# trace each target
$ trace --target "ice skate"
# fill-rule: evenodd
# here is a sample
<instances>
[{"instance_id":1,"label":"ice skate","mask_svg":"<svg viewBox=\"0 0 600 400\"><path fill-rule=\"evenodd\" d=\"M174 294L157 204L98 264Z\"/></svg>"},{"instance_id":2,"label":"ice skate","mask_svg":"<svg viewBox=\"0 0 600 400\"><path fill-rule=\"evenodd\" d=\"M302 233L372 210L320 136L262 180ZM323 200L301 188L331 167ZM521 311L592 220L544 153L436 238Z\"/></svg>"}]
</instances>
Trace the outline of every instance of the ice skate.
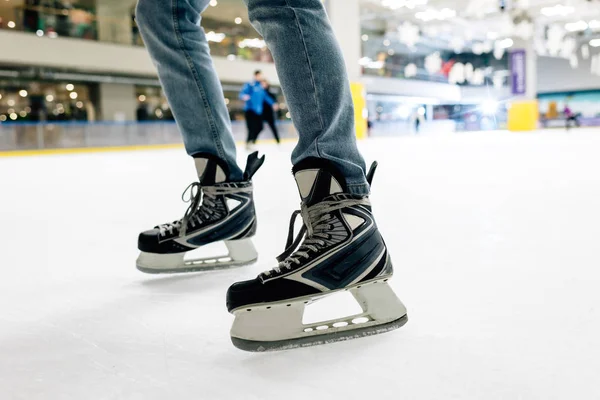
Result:
<instances>
[{"instance_id":1,"label":"ice skate","mask_svg":"<svg viewBox=\"0 0 600 400\"><path fill-rule=\"evenodd\" d=\"M368 198L348 194L345 180L334 167L320 160L309 160L294 168L295 177L302 199L301 210L293 213L286 251L278 257L279 265L272 270L263 273L253 280L236 283L229 288L227 295L227 308L235 317L231 332L232 343L238 348L249 351L281 350L342 341L382 333L401 327L407 320L406 309L387 283L393 273L391 259L373 218ZM362 308L362 313L342 318L311 324L303 324L303 315L306 306L319 299L340 291L349 291ZM294 220L300 212L304 223L296 239L293 238ZM370 184L376 167L374 162L368 177Z\"/></svg>"},{"instance_id":2,"label":"ice skate","mask_svg":"<svg viewBox=\"0 0 600 400\"><path fill-rule=\"evenodd\" d=\"M211 155L203 154L194 157L199 181L192 183L184 193L189 195L190 205L182 219L158 226L139 235L138 247L141 252L136 263L138 270L147 273L178 273L222 269L240 266L254 262L258 257L251 238L256 232L256 218L252 192L253 188L251 179L264 162L264 156L260 158L256 152L249 155L243 182L229 182L227 165L221 160ZM228 250L228 254L216 257L193 259L185 259L186 253L208 244L223 241Z\"/></svg>"}]
</instances>

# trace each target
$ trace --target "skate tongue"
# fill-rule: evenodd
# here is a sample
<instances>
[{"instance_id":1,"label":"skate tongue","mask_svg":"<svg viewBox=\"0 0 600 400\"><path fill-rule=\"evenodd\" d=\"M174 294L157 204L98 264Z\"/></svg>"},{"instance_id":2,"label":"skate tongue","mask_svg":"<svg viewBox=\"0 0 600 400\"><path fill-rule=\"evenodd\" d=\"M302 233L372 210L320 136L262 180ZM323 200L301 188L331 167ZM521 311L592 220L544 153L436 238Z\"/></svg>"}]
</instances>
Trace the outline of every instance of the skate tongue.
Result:
<instances>
[{"instance_id":1,"label":"skate tongue","mask_svg":"<svg viewBox=\"0 0 600 400\"><path fill-rule=\"evenodd\" d=\"M224 161L213 155L206 153L201 153L193 155L199 180L202 186L209 186L218 183L226 182L229 178L229 169L227 165Z\"/></svg>"},{"instance_id":2,"label":"skate tongue","mask_svg":"<svg viewBox=\"0 0 600 400\"><path fill-rule=\"evenodd\" d=\"M310 160L305 160L294 168L294 174L300 195L303 201L307 206L311 206L322 201L325 198L336 193L343 193L347 191L345 180L335 167L324 160L320 159L318 161L306 162Z\"/></svg>"},{"instance_id":3,"label":"skate tongue","mask_svg":"<svg viewBox=\"0 0 600 400\"><path fill-rule=\"evenodd\" d=\"M245 181L251 180L254 175L263 164L265 160L265 154L261 157L258 156L258 150L248 156L247 161L246 168L243 176Z\"/></svg>"}]
</instances>

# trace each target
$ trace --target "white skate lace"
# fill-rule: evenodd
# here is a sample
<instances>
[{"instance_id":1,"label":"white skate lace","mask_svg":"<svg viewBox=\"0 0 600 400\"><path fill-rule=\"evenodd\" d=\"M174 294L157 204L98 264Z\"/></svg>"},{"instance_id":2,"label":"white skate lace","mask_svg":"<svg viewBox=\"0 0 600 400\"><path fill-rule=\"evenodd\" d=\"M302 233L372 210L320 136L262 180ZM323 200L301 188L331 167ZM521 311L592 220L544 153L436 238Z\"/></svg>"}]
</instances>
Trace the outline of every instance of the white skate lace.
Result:
<instances>
[{"instance_id":1,"label":"white skate lace","mask_svg":"<svg viewBox=\"0 0 600 400\"><path fill-rule=\"evenodd\" d=\"M368 198L348 198L350 199L323 201L308 208L303 202L300 210L294 211L290 220L290 224L285 251L277 258L280 264L271 270L261 273L265 277L269 277L273 274L278 274L291 271L294 267L301 264L303 259L308 259L312 257L309 251L318 252L325 247L332 238L331 232L335 218L331 213L337 210L357 205L370 205ZM300 213L304 223L298 235L293 239L295 220ZM306 234L306 238L298 248L299 243Z\"/></svg>"},{"instance_id":2,"label":"white skate lace","mask_svg":"<svg viewBox=\"0 0 600 400\"><path fill-rule=\"evenodd\" d=\"M217 197L228 194L239 193L252 193L252 185L241 187L227 184L216 186L203 186L198 182L194 182L187 187L182 195L182 200L190 204L182 219L158 226L160 236L173 233L178 230L181 237L185 236L189 227L194 228L210 218L215 212L215 208L217 204Z\"/></svg>"}]
</instances>

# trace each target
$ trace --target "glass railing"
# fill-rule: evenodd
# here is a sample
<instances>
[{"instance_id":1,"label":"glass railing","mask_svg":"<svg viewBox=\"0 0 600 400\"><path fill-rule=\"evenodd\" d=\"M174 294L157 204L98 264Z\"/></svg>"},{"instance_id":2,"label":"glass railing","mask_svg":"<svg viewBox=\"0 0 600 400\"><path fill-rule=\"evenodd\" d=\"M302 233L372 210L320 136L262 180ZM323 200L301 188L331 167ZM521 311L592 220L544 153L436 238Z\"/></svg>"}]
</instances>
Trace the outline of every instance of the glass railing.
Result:
<instances>
[{"instance_id":1,"label":"glass railing","mask_svg":"<svg viewBox=\"0 0 600 400\"><path fill-rule=\"evenodd\" d=\"M0 152L24 150L59 149L99 147L134 146L170 144L178 144L182 143L180 132L174 122L127 122L123 123L107 122L88 123L84 122L59 122L55 123L0 123ZM246 124L242 121L232 121L232 128L233 135L236 142L243 142L246 138ZM282 138L296 138L297 134L291 122L282 121L277 123L279 128L279 133ZM266 126L259 139L272 139L272 134Z\"/></svg>"},{"instance_id":2,"label":"glass railing","mask_svg":"<svg viewBox=\"0 0 600 400\"><path fill-rule=\"evenodd\" d=\"M0 21L0 29L15 31L27 32L42 37L55 38L64 37L118 44L144 46L134 15L126 15L122 17L99 16L88 10L72 8L59 9L41 6L18 6L10 9L3 9ZM237 59L267 62L273 62L272 57L264 42L251 27L225 23L204 17L203 23L210 45L212 55Z\"/></svg>"}]
</instances>

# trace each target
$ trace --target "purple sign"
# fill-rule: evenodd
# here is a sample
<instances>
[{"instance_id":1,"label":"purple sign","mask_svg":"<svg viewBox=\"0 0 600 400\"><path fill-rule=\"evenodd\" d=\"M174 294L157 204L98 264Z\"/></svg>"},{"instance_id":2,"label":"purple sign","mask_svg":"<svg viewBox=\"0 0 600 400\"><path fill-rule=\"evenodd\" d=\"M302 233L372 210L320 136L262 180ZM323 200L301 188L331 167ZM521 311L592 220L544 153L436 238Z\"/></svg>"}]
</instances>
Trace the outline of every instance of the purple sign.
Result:
<instances>
[{"instance_id":1,"label":"purple sign","mask_svg":"<svg viewBox=\"0 0 600 400\"><path fill-rule=\"evenodd\" d=\"M526 54L525 50L521 49L519 50L515 50L510 53L510 65L512 84L512 94L517 95L524 95L526 92Z\"/></svg>"}]
</instances>

